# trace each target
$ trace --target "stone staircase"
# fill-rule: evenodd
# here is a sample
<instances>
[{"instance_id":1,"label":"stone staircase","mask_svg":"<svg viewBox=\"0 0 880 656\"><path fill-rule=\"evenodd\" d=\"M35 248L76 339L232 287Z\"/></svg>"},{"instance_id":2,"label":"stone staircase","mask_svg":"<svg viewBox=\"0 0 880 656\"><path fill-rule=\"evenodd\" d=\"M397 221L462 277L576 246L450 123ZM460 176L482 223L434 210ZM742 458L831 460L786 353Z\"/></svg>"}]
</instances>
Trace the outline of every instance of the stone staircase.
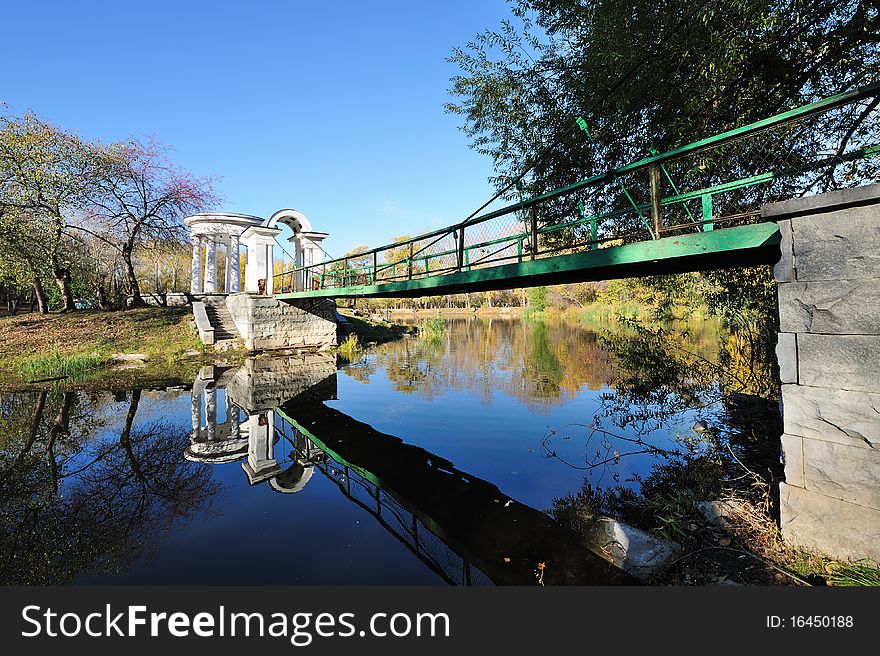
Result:
<instances>
[{"instance_id":1,"label":"stone staircase","mask_svg":"<svg viewBox=\"0 0 880 656\"><path fill-rule=\"evenodd\" d=\"M240 334L226 306L225 297L213 297L207 296L202 299L204 314L210 326L208 333L212 335L208 342L203 337L203 342L213 344L215 350L225 350L231 348L240 348L243 344Z\"/></svg>"},{"instance_id":2,"label":"stone staircase","mask_svg":"<svg viewBox=\"0 0 880 656\"><path fill-rule=\"evenodd\" d=\"M227 308L223 305L212 305L206 304L205 308L207 316L214 330L214 334L215 342L232 339L239 339L238 331Z\"/></svg>"}]
</instances>

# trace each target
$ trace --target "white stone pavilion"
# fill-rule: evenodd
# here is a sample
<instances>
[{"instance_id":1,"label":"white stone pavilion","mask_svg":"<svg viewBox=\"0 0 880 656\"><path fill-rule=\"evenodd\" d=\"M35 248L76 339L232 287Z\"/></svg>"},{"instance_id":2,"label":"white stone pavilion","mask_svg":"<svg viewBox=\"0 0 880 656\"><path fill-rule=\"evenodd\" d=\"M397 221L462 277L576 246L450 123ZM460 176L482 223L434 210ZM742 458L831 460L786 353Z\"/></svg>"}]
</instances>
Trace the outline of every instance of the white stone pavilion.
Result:
<instances>
[{"instance_id":1,"label":"white stone pavilion","mask_svg":"<svg viewBox=\"0 0 880 656\"><path fill-rule=\"evenodd\" d=\"M231 294L243 291L254 294L261 293L261 281L264 287L262 293L271 295L273 291L274 249L281 228L277 224L287 225L294 234L287 240L293 244L295 268L320 263L323 259L322 241L327 237L327 233L315 232L306 216L297 210L283 208L265 220L257 216L233 213L200 213L185 218L184 223L190 228L193 244L191 291L192 295ZM240 289L240 250L246 247L245 272L245 290ZM220 281L217 274L219 257L225 258L224 280ZM295 290L304 289L304 276L301 272L296 275ZM203 251L206 251L202 268Z\"/></svg>"}]
</instances>

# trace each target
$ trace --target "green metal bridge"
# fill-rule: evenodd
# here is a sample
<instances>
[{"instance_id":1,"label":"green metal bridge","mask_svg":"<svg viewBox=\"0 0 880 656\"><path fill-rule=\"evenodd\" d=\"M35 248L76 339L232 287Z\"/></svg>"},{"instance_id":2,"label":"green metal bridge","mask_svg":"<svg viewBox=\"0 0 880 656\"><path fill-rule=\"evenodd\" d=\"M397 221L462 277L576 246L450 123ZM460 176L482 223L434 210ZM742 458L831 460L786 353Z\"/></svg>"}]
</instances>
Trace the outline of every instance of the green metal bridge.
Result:
<instances>
[{"instance_id":1,"label":"green metal bridge","mask_svg":"<svg viewBox=\"0 0 880 656\"><path fill-rule=\"evenodd\" d=\"M321 403L300 403L295 398L274 409L276 436L288 442L302 459L315 467L347 497L372 515L386 529L447 583L457 585L535 585L535 565L540 562L553 563L542 580L549 585L596 584L636 584L636 580L602 556L602 544L589 540L552 520L547 514L508 497L492 483L456 468L453 463L434 453L377 430Z\"/></svg>"},{"instance_id":2,"label":"green metal bridge","mask_svg":"<svg viewBox=\"0 0 880 656\"><path fill-rule=\"evenodd\" d=\"M774 263L779 257L777 224L760 220L760 208L766 203L875 182L880 171L880 83L874 83L664 152L654 154L553 190L518 199L503 207L444 228L344 257L286 271L274 277L275 297L282 299L365 297L413 297L704 270ZM586 122L578 117L576 124L591 139Z\"/></svg>"}]
</instances>

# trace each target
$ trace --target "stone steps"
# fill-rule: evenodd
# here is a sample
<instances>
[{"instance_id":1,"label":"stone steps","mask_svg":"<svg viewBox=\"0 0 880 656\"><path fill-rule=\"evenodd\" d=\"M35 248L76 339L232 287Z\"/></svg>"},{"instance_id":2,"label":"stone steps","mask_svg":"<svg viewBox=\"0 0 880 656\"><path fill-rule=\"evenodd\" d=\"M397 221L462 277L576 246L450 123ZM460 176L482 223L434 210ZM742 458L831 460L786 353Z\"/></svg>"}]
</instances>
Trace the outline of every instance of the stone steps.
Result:
<instances>
[{"instance_id":1,"label":"stone steps","mask_svg":"<svg viewBox=\"0 0 880 656\"><path fill-rule=\"evenodd\" d=\"M215 341L238 339L240 336L234 322L225 305L205 304L205 310L208 318L214 330L214 335Z\"/></svg>"}]
</instances>

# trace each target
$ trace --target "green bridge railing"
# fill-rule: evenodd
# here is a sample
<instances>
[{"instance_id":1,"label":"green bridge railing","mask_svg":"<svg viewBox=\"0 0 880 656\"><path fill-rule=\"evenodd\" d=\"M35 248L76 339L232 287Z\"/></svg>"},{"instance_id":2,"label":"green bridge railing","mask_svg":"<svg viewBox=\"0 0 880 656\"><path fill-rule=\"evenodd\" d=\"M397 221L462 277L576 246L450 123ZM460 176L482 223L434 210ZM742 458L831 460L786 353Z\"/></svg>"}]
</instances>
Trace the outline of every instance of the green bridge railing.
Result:
<instances>
[{"instance_id":1,"label":"green bridge railing","mask_svg":"<svg viewBox=\"0 0 880 656\"><path fill-rule=\"evenodd\" d=\"M852 90L665 152L651 155L625 165L511 204L460 223L348 256L277 274L274 280L275 293L371 286L436 276L673 235L756 222L762 204L877 181L880 168L880 82Z\"/></svg>"}]
</instances>

